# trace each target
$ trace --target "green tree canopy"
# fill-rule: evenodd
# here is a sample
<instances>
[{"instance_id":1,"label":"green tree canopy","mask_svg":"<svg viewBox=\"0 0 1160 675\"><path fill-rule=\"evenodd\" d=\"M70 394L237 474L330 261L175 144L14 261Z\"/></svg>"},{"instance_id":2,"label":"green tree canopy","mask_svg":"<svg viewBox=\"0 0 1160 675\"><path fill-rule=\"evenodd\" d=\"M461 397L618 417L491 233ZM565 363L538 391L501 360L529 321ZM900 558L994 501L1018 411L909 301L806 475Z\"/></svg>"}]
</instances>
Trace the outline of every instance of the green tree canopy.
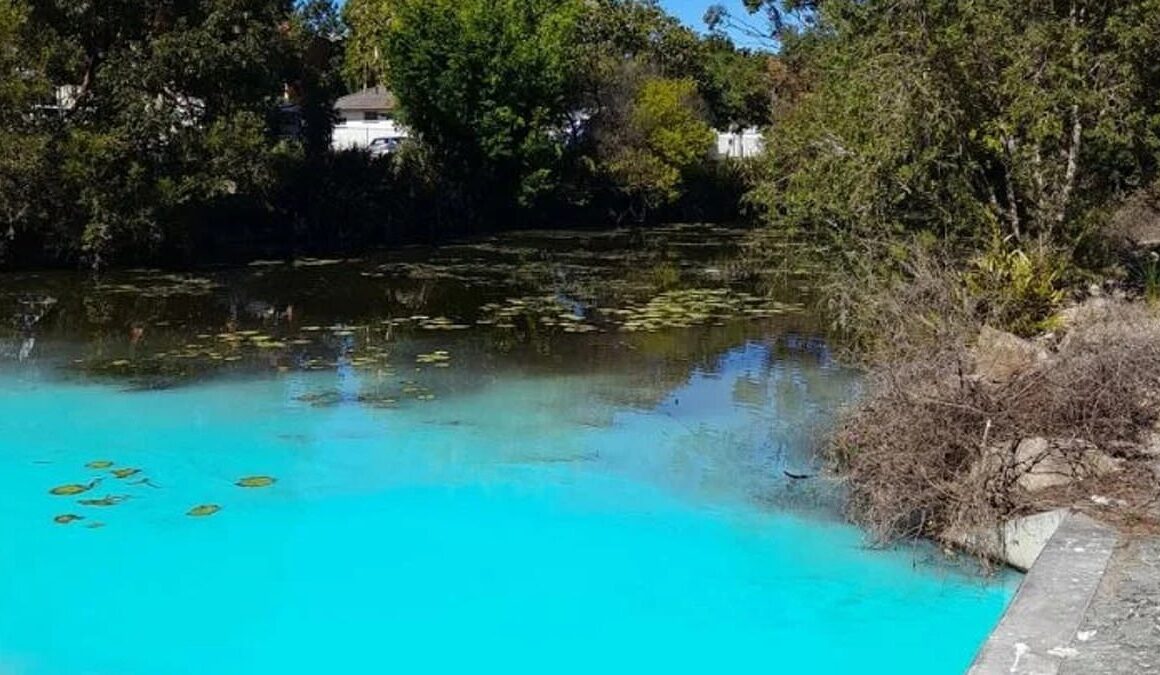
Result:
<instances>
[{"instance_id":1,"label":"green tree canopy","mask_svg":"<svg viewBox=\"0 0 1160 675\"><path fill-rule=\"evenodd\" d=\"M729 41L711 37L705 44L704 72L699 88L715 127L723 130L766 126L772 118L774 83L771 66L776 58L770 55L737 50Z\"/></svg>"},{"instance_id":2,"label":"green tree canopy","mask_svg":"<svg viewBox=\"0 0 1160 675\"><path fill-rule=\"evenodd\" d=\"M820 4L817 27L787 44L787 54L809 86L793 105L781 112L767 158L768 177L755 193L779 228L832 236L856 235L871 242L907 232L927 232L955 241L985 242L996 236L1015 242L1045 239L1071 248L1081 241L1093 218L1113 199L1153 180L1160 146L1160 40L1160 3L1156 0L1002 0L979 2L826 0Z\"/></svg>"},{"instance_id":3,"label":"green tree canopy","mask_svg":"<svg viewBox=\"0 0 1160 675\"><path fill-rule=\"evenodd\" d=\"M387 81L386 42L393 13L392 8L398 0L347 0L342 8L342 19L347 29L345 40L343 73L349 87L353 89L361 89Z\"/></svg>"},{"instance_id":4,"label":"green tree canopy","mask_svg":"<svg viewBox=\"0 0 1160 675\"><path fill-rule=\"evenodd\" d=\"M0 0L0 150L0 259L16 236L16 224L32 218L31 210L35 208L36 176L42 174L46 168L42 159L45 136L36 131L29 118L36 105L47 99L50 89L44 68L44 55L38 47L33 28L29 25L29 7L21 0Z\"/></svg>"},{"instance_id":5,"label":"green tree canopy","mask_svg":"<svg viewBox=\"0 0 1160 675\"><path fill-rule=\"evenodd\" d=\"M643 65L660 76L672 78L690 78L695 82L712 124L722 129L767 125L771 115L771 79L769 71L770 55L739 50L726 38L715 35L703 38L668 14L653 0L598 0L585 5L585 13L576 38L580 44L583 67L578 74L584 89L593 100L588 107L600 108L609 91L618 91L626 62Z\"/></svg>"},{"instance_id":6,"label":"green tree canopy","mask_svg":"<svg viewBox=\"0 0 1160 675\"><path fill-rule=\"evenodd\" d=\"M579 2L544 0L402 0L395 6L385 45L391 86L398 99L407 125L433 151L445 177L476 207L529 204L555 184L574 105L573 77L576 61L574 35L581 6Z\"/></svg>"},{"instance_id":7,"label":"green tree canopy","mask_svg":"<svg viewBox=\"0 0 1160 675\"><path fill-rule=\"evenodd\" d=\"M692 168L707 160L715 135L705 119L695 83L690 79L675 79L643 75L631 85L633 95L624 108L613 111L596 130L601 156L615 185L630 201L630 210L643 219L646 210L664 205L677 199L683 179Z\"/></svg>"},{"instance_id":8,"label":"green tree canopy","mask_svg":"<svg viewBox=\"0 0 1160 675\"><path fill-rule=\"evenodd\" d=\"M20 209L4 208L12 246L58 251L67 258L79 252L96 265L111 256L145 256L162 245L179 243L211 205L246 199L261 205L275 181L275 156L287 149L279 144L278 106L288 94L304 108L309 146L315 150L328 144L330 104L324 100L333 87L325 72L333 69L324 33L336 30L327 1L314 0L296 5L290 0L169 0L150 4L132 1L2 0L0 22L34 37L23 42L4 40L2 49L19 44L20 76L0 84L0 96L38 73L35 101L5 101L1 131L23 139L10 147L34 148L21 162L32 169L24 178L35 194L25 195L0 178L0 203L24 202ZM1 54L0 68L11 69Z\"/></svg>"}]
</instances>

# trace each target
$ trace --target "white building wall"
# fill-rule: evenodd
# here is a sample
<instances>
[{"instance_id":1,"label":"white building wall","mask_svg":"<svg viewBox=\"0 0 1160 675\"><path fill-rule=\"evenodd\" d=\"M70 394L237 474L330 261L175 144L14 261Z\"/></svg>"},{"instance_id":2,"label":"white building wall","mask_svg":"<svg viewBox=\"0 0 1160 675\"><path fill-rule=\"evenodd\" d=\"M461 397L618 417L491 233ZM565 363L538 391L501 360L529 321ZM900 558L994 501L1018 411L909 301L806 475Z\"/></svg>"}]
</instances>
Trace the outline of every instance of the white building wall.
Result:
<instances>
[{"instance_id":1,"label":"white building wall","mask_svg":"<svg viewBox=\"0 0 1160 675\"><path fill-rule=\"evenodd\" d=\"M408 135L406 129L393 120L387 119L382 119L375 121L364 121L362 111L339 111L339 119L334 128L332 135L332 149L339 150L353 148L364 148L369 146L372 140L382 137L400 138Z\"/></svg>"},{"instance_id":2,"label":"white building wall","mask_svg":"<svg viewBox=\"0 0 1160 675\"><path fill-rule=\"evenodd\" d=\"M407 129L392 119L382 119L374 121L365 121L363 111L340 111L332 136L332 147L336 150L368 147L374 139L383 137L394 138L408 138ZM718 131L716 145L712 155L717 159L728 159L747 158L759 156L764 153L764 137L761 131L755 127L735 132ZM383 112L384 117L389 113Z\"/></svg>"},{"instance_id":3,"label":"white building wall","mask_svg":"<svg viewBox=\"0 0 1160 675\"><path fill-rule=\"evenodd\" d=\"M760 130L756 128L751 128L735 132L718 132L715 154L716 158L721 159L747 158L761 155L764 151L764 138Z\"/></svg>"}]
</instances>

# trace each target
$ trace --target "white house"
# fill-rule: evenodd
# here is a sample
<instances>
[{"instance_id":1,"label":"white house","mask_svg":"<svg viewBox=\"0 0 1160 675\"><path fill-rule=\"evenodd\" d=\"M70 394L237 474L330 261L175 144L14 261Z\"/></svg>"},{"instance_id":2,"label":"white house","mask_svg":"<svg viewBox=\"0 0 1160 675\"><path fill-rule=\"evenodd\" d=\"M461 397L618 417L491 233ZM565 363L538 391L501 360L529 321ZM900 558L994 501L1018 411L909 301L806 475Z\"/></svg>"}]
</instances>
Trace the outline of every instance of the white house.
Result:
<instances>
[{"instance_id":1,"label":"white house","mask_svg":"<svg viewBox=\"0 0 1160 675\"><path fill-rule=\"evenodd\" d=\"M375 138L404 138L408 135L406 129L395 122L396 100L393 94L381 85L364 89L342 97L337 100L334 106L337 118L332 137L332 146L336 149L343 149L355 147L368 147Z\"/></svg>"}]
</instances>

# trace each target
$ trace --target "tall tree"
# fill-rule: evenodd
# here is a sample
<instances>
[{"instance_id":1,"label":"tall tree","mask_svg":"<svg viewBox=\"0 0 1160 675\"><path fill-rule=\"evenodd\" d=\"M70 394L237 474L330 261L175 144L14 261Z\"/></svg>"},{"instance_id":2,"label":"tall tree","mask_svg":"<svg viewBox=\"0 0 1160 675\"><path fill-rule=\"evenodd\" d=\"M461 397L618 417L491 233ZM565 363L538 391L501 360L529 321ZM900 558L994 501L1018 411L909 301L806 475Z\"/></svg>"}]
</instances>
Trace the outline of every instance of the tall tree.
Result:
<instances>
[{"instance_id":1,"label":"tall tree","mask_svg":"<svg viewBox=\"0 0 1160 675\"><path fill-rule=\"evenodd\" d=\"M699 88L712 117L712 122L716 128L726 130L768 126L772 116L775 86L775 81L771 67L774 57L767 54L737 50L730 41L712 36L706 43L705 58L705 72Z\"/></svg>"},{"instance_id":2,"label":"tall tree","mask_svg":"<svg viewBox=\"0 0 1160 675\"><path fill-rule=\"evenodd\" d=\"M630 72L624 78L628 95L621 97L622 104L609 109L594 130L600 158L616 188L627 200L629 214L643 221L648 211L675 201L680 196L682 183L691 169L706 161L715 136L705 119L704 107L699 98L695 82L690 79L675 79Z\"/></svg>"},{"instance_id":3,"label":"tall tree","mask_svg":"<svg viewBox=\"0 0 1160 675\"><path fill-rule=\"evenodd\" d=\"M393 14L393 7L397 0L347 0L342 9L342 18L348 29L344 45L345 57L343 70L348 86L354 89L361 89L385 82L387 78L386 43Z\"/></svg>"},{"instance_id":4,"label":"tall tree","mask_svg":"<svg viewBox=\"0 0 1160 675\"><path fill-rule=\"evenodd\" d=\"M406 124L435 155L445 177L476 209L488 205L499 208L530 204L555 185L574 105L573 76L576 60L573 36L581 3L555 0L401 0L394 9L385 46L391 86L400 103Z\"/></svg>"},{"instance_id":5,"label":"tall tree","mask_svg":"<svg viewBox=\"0 0 1160 675\"><path fill-rule=\"evenodd\" d=\"M1000 0L984 3L949 3L940 1L830 0L820 4L818 29L794 39L787 49L809 87L779 118L768 159L769 176L755 193L778 226L828 236L852 235L875 241L903 232L926 232L961 242L1003 238L1016 244L1042 239L1070 249L1081 242L1108 200L1147 183L1156 175L1160 142L1160 99L1153 94L1160 85L1160 3L1156 0Z\"/></svg>"},{"instance_id":6,"label":"tall tree","mask_svg":"<svg viewBox=\"0 0 1160 675\"><path fill-rule=\"evenodd\" d=\"M288 39L287 70L283 76L286 81L289 100L297 106L301 124L301 136L306 154L314 159L330 150L335 118L334 103L344 90L342 78L344 52L341 40L343 26L338 11L331 0L305 0L299 2L285 32Z\"/></svg>"},{"instance_id":7,"label":"tall tree","mask_svg":"<svg viewBox=\"0 0 1160 675\"><path fill-rule=\"evenodd\" d=\"M44 174L46 168L42 160L45 135L39 131L32 118L37 105L50 100L50 89L44 69L44 54L37 46L37 39L28 21L29 8L23 0L0 0L0 149L0 262L17 236L16 226L32 219L30 211L36 207L36 177Z\"/></svg>"}]
</instances>

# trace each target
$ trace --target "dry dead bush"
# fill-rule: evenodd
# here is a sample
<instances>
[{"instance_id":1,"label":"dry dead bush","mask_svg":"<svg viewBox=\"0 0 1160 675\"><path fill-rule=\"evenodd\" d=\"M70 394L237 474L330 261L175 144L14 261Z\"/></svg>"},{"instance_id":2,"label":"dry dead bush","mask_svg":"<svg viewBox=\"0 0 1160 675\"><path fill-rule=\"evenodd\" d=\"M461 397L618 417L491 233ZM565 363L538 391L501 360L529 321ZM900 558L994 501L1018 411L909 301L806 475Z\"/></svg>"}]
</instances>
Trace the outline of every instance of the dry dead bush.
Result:
<instances>
[{"instance_id":1,"label":"dry dead bush","mask_svg":"<svg viewBox=\"0 0 1160 675\"><path fill-rule=\"evenodd\" d=\"M1116 209L1105 229L1105 234L1113 243L1122 247L1154 246L1160 243L1160 182L1147 189L1136 191Z\"/></svg>"},{"instance_id":2,"label":"dry dead bush","mask_svg":"<svg viewBox=\"0 0 1160 675\"><path fill-rule=\"evenodd\" d=\"M822 291L827 311L842 339L846 361L869 367L879 363L902 362L924 358L927 354L964 342L976 329L981 303L967 293L965 279L959 267L952 259L936 255L915 245L888 265L896 269L894 274L883 273L879 247L869 247L851 263L862 268L838 275Z\"/></svg>"},{"instance_id":3,"label":"dry dead bush","mask_svg":"<svg viewBox=\"0 0 1160 675\"><path fill-rule=\"evenodd\" d=\"M990 381L976 375L977 355L972 345L982 326L957 318L937 324L943 338L908 341L905 325L891 333L891 339L907 342L890 346L870 368L862 398L847 411L832 438L831 456L849 488L851 517L884 541L902 537L939 535L951 528L990 527L1043 503L1045 494L1030 495L1019 486L1020 477L1031 468L1016 461L1018 443L1029 438L1055 439L1065 460L1081 462L1093 447L1118 458L1131 455L1152 429L1160 412L1160 317L1141 304L1111 303L1074 312L1074 326L1046 357L1005 381ZM923 289L902 298L897 301L922 303ZM922 314L931 305L913 304L911 309ZM1136 470L1130 463L1122 471Z\"/></svg>"}]
</instances>

